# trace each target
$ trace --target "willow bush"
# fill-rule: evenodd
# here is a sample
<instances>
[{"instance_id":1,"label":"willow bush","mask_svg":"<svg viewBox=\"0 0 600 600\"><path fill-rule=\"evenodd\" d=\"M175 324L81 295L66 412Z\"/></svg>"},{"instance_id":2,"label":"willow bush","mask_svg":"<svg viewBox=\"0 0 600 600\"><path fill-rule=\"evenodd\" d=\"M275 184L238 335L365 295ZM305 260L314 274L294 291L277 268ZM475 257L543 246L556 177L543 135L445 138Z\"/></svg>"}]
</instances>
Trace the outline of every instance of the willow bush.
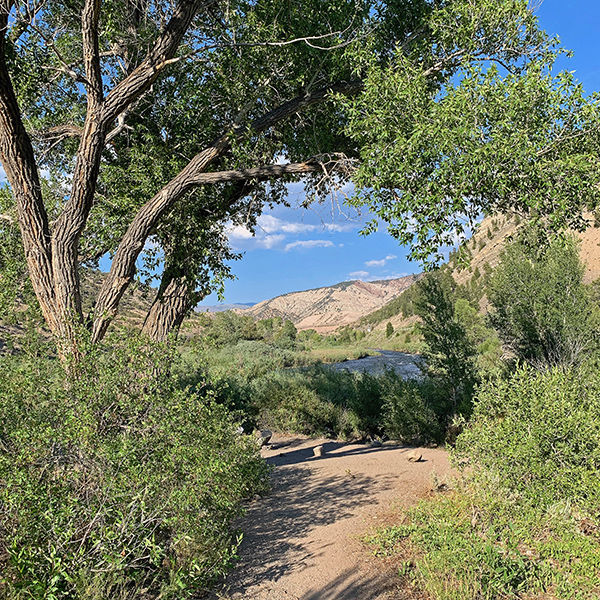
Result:
<instances>
[{"instance_id":1,"label":"willow bush","mask_svg":"<svg viewBox=\"0 0 600 600\"><path fill-rule=\"evenodd\" d=\"M240 500L265 489L268 478L256 444L250 437L239 435L226 408L215 403L211 397L181 389L171 371L173 356L164 346L150 345L136 337L93 352L65 379L61 366L47 359L3 357L0 363L0 596L10 598L183 598L196 592L227 569L239 541L229 525L240 512Z\"/></svg>"}]
</instances>

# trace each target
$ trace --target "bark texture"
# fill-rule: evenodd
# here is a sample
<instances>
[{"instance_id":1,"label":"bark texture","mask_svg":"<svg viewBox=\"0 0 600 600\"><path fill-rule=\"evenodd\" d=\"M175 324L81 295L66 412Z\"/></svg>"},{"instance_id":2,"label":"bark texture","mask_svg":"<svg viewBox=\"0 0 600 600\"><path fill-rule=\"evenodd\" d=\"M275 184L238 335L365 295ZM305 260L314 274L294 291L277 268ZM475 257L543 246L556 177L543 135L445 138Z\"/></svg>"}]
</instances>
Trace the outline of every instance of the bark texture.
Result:
<instances>
[{"instance_id":1,"label":"bark texture","mask_svg":"<svg viewBox=\"0 0 600 600\"><path fill-rule=\"evenodd\" d=\"M165 342L171 333L177 334L183 320L191 308L192 295L190 291L189 284L184 277L169 276L167 282L163 277L164 288L162 285L144 321L143 332L156 342Z\"/></svg>"}]
</instances>

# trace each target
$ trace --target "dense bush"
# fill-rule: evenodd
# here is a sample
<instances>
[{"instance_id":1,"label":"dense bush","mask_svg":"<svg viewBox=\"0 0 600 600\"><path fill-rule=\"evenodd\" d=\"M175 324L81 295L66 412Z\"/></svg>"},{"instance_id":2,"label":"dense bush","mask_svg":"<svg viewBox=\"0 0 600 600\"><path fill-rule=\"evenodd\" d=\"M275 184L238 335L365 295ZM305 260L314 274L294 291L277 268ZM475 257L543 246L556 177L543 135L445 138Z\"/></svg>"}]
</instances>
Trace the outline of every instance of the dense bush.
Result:
<instances>
[{"instance_id":1,"label":"dense bush","mask_svg":"<svg viewBox=\"0 0 600 600\"><path fill-rule=\"evenodd\" d=\"M240 511L240 500L266 488L266 472L253 439L238 435L228 411L210 398L179 389L169 369L173 359L162 346L149 346L134 337L126 347L120 346L89 356L64 385L60 367L46 360L3 358L0 367L0 596L10 598L180 598L189 596L225 570L236 550L236 541L229 524Z\"/></svg>"},{"instance_id":2,"label":"dense bush","mask_svg":"<svg viewBox=\"0 0 600 600\"><path fill-rule=\"evenodd\" d=\"M490 315L490 320L506 347L519 359L524 360L537 367L552 365L571 366L576 365L597 348L598 328L598 313L583 282L585 268L580 258L577 240L571 238L554 240L547 247L539 242L534 231L528 231L524 238L513 241L502 254L500 264L494 271L489 290L489 298L494 309Z\"/></svg>"},{"instance_id":3,"label":"dense bush","mask_svg":"<svg viewBox=\"0 0 600 600\"><path fill-rule=\"evenodd\" d=\"M382 435L412 443L443 439L445 419L443 392L431 381L406 381L391 371L379 376L362 373L339 371L323 366L318 366L299 371L277 372L253 381L251 395L261 425L283 431L314 435L324 435L343 438L370 438Z\"/></svg>"},{"instance_id":4,"label":"dense bush","mask_svg":"<svg viewBox=\"0 0 600 600\"><path fill-rule=\"evenodd\" d=\"M547 505L561 501L577 502L600 508L600 488L597 483L600 469L600 379L596 372L552 370L540 373L528 367L521 367L510 379L487 383L479 392L472 420L457 442L457 458L474 466L476 473L499 486L540 505Z\"/></svg>"},{"instance_id":5,"label":"dense bush","mask_svg":"<svg viewBox=\"0 0 600 600\"><path fill-rule=\"evenodd\" d=\"M390 438L401 440L411 443L421 443L432 440L439 440L443 432L443 428L432 407L431 389L428 384L409 380L405 381L397 377L392 378L388 376L383 395L384 403L382 412L383 424L385 432Z\"/></svg>"},{"instance_id":6,"label":"dense bush","mask_svg":"<svg viewBox=\"0 0 600 600\"><path fill-rule=\"evenodd\" d=\"M359 417L350 409L349 404L353 388L353 376L347 373L338 373L323 366L302 371L274 373L256 380L253 385L253 399L256 404L261 425L282 431L299 433L307 435L323 435L344 438L361 437L367 433L362 429Z\"/></svg>"}]
</instances>

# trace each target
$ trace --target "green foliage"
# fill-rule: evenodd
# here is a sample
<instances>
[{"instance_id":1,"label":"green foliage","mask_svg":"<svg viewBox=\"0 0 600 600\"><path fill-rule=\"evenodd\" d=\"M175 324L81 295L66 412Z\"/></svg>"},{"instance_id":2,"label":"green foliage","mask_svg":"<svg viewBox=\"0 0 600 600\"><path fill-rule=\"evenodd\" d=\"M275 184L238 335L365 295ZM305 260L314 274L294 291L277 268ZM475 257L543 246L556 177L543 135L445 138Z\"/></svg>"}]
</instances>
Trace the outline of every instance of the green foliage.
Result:
<instances>
[{"instance_id":1,"label":"green foliage","mask_svg":"<svg viewBox=\"0 0 600 600\"><path fill-rule=\"evenodd\" d=\"M523 365L510 379L486 383L478 393L472 420L457 442L457 460L465 461L474 466L479 474L538 506L548 506L561 501L571 501L594 509L600 506L600 491L597 484L598 466L600 462L600 381L595 372L552 370L541 373Z\"/></svg>"},{"instance_id":2,"label":"green foliage","mask_svg":"<svg viewBox=\"0 0 600 600\"><path fill-rule=\"evenodd\" d=\"M597 124L600 115L595 96L588 97L569 71L553 75L552 67L558 48L539 28L526 0L503 0L495 2L458 1L443 4L427 18L433 37L440 42L431 52L432 72L426 77L422 60L416 61L405 46L399 47L389 64L382 67L373 59L367 72L365 93L344 102L349 114L348 133L360 148L361 163L355 178L357 193L353 203L368 207L375 216L363 232L374 232L382 220L391 234L412 250L411 257L427 262L441 261L440 247L452 245L456 235L463 235L475 224L482 212L522 212L542 221L547 216L552 229L583 226L582 209L595 207L600 199L598 184L600 173L595 158L599 141ZM476 22L477 33L473 36L471 28ZM493 64L500 54L500 67Z\"/></svg>"},{"instance_id":3,"label":"green foliage","mask_svg":"<svg viewBox=\"0 0 600 600\"><path fill-rule=\"evenodd\" d=\"M536 597L544 592L557 599L594 600L600 583L600 547L597 538L584 532L588 522L567 505L557 506L555 510L546 512L515 505L490 489L487 494L469 487L422 502L405 515L403 524L380 529L364 538L376 555L387 556L414 554L399 575L439 600L461 600L466 597L483 599Z\"/></svg>"},{"instance_id":4,"label":"green foliage","mask_svg":"<svg viewBox=\"0 0 600 600\"><path fill-rule=\"evenodd\" d=\"M289 350L265 343L259 340L254 341L244 340L236 344L223 347L209 359L211 372L219 371L223 373L232 374L236 373L249 380L259 377L273 371L297 365L299 360L298 356Z\"/></svg>"},{"instance_id":5,"label":"green foliage","mask_svg":"<svg viewBox=\"0 0 600 600\"><path fill-rule=\"evenodd\" d=\"M394 328L390 321L388 322L386 326L386 337L388 338L392 336L394 332Z\"/></svg>"},{"instance_id":6,"label":"green foliage","mask_svg":"<svg viewBox=\"0 0 600 600\"><path fill-rule=\"evenodd\" d=\"M508 245L490 282L489 297L494 310L489 318L505 345L518 358L540 367L547 365L575 365L596 348L598 324L597 312L583 283L584 267L579 257L577 241L573 238L556 239L548 245L542 245L534 230L529 230L525 236Z\"/></svg>"},{"instance_id":7,"label":"green foliage","mask_svg":"<svg viewBox=\"0 0 600 600\"><path fill-rule=\"evenodd\" d=\"M225 571L235 553L237 540L229 525L240 512L240 500L266 488L266 471L253 439L237 434L228 410L214 402L211 393L192 393L179 387L171 371L174 355L162 346L152 346L134 336L123 342L113 341L113 347L93 350L71 374L65 385L64 373L56 362L40 359L3 357L0 367L0 513L0 595L6 597L95 599L143 597L187 598Z\"/></svg>"},{"instance_id":8,"label":"green foliage","mask_svg":"<svg viewBox=\"0 0 600 600\"><path fill-rule=\"evenodd\" d=\"M285 372L275 373L257 380L253 384L253 398L257 405L263 425L286 431L313 435L317 434L343 438L363 437L380 433L382 404L381 389L377 378L367 374L339 371L326 367L318 366L306 369L301 372Z\"/></svg>"},{"instance_id":9,"label":"green foliage","mask_svg":"<svg viewBox=\"0 0 600 600\"><path fill-rule=\"evenodd\" d=\"M534 597L544 593L554 598L590 600L596 598L600 587L600 563L598 466L600 461L600 379L595 364L577 370L552 368L542 372L523 365L510 378L487 381L478 392L472 419L458 439L453 457L459 467L466 468L466 479L458 483L455 491L422 502L404 515L401 524L376 531L366 540L378 555L410 555L413 561L400 573L439 600L474 598Z\"/></svg>"},{"instance_id":10,"label":"green foliage","mask_svg":"<svg viewBox=\"0 0 600 600\"><path fill-rule=\"evenodd\" d=\"M477 379L475 363L476 350L473 340L467 335L467 327L459 318L461 309L465 313L465 305L459 303L459 310L457 314L454 290L456 286L451 275L444 271L429 274L418 283L419 296L415 304L415 311L421 319L419 328L427 348L423 354L427 374L440 382L442 387L446 387L448 396L446 411L448 415L458 412L465 414L469 413L473 389ZM469 324L472 330L475 325Z\"/></svg>"},{"instance_id":11,"label":"green foliage","mask_svg":"<svg viewBox=\"0 0 600 600\"><path fill-rule=\"evenodd\" d=\"M410 443L421 443L427 441L439 441L443 440L445 413L435 413L444 404L439 400L440 392L432 382L406 381L391 371L379 376L362 373L339 371L323 366L317 366L294 372L277 372L252 381L251 394L258 418L263 426L288 432L344 438L365 438L383 435Z\"/></svg>"},{"instance_id":12,"label":"green foliage","mask_svg":"<svg viewBox=\"0 0 600 600\"><path fill-rule=\"evenodd\" d=\"M319 396L317 392L309 386L300 378L285 376L274 376L267 379L263 379L257 382L254 388L255 400L259 405L260 414L258 419L262 425L283 432L335 437L346 439L354 437L360 437L359 429L356 416L341 406Z\"/></svg>"},{"instance_id":13,"label":"green foliage","mask_svg":"<svg viewBox=\"0 0 600 600\"><path fill-rule=\"evenodd\" d=\"M384 385L385 390L383 395L384 401L382 413L384 430L389 438L415 444L421 444L430 440L440 441L443 429L430 403L431 399L428 395L429 386L413 381L405 381L399 378L395 378L391 381L386 381Z\"/></svg>"},{"instance_id":14,"label":"green foliage","mask_svg":"<svg viewBox=\"0 0 600 600\"><path fill-rule=\"evenodd\" d=\"M288 349L294 349L296 345L297 330L292 321L286 319L282 326L275 334L273 340L275 345L281 348Z\"/></svg>"},{"instance_id":15,"label":"green foliage","mask_svg":"<svg viewBox=\"0 0 600 600\"><path fill-rule=\"evenodd\" d=\"M207 343L220 347L228 345L233 345L242 340L258 340L260 336L257 326L253 318L249 316L240 315L232 311L216 312L211 320L206 322L203 336Z\"/></svg>"}]
</instances>

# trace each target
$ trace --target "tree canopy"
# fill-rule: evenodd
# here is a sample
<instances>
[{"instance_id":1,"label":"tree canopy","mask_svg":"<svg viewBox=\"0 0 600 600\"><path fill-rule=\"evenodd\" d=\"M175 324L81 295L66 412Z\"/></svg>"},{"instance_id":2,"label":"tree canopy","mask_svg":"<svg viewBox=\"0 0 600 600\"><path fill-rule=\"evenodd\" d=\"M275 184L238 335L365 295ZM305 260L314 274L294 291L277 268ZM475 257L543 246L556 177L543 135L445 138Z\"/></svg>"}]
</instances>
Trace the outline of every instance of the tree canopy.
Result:
<instances>
[{"instance_id":1,"label":"tree canopy","mask_svg":"<svg viewBox=\"0 0 600 600\"><path fill-rule=\"evenodd\" d=\"M171 1L33 0L3 3L0 14L0 157L12 191L18 221L31 282L47 323L57 339L62 356L77 351L75 330L89 321L94 341L101 340L138 268L140 256L160 250L164 268L155 311L172 327L200 294L229 276L228 259L233 257L225 236L225 224L232 220L252 225L266 203L284 201L286 180L302 177L318 197L337 181L352 179L356 188L355 203L368 205L400 241L413 243L414 257L426 258L484 209L525 210L551 216L557 224L578 224L579 207L596 203L596 106L568 76L553 77L548 69L558 49L539 28L525 0L353 0L253 1L185 0ZM109 252L113 262L88 319L81 312L78 268Z\"/></svg>"}]
</instances>

